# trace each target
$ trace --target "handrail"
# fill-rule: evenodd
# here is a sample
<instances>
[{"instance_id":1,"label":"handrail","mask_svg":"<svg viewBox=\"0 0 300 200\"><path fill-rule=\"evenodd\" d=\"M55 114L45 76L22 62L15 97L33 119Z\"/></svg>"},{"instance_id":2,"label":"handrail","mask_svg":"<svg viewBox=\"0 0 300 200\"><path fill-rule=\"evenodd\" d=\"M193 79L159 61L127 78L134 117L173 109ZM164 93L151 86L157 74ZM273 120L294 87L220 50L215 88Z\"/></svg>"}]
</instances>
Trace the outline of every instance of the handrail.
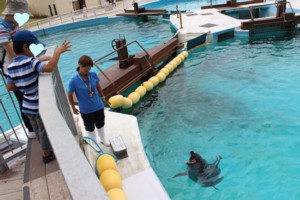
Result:
<instances>
[{"instance_id":1,"label":"handrail","mask_svg":"<svg viewBox=\"0 0 300 200\"><path fill-rule=\"evenodd\" d=\"M132 44L135 43L145 52L147 56L145 56L146 62L150 65L148 66L153 66L149 60L148 61L148 56L152 61L152 58L145 48L137 41L135 40L131 42L117 49L116 49L109 53L103 56L98 59L97 58L94 62L94 64L98 62L111 55L117 51L119 51L119 50ZM114 87L115 85L115 83L111 81L107 75L105 74L103 70L101 70L101 68L96 65L97 68L104 76Z\"/></svg>"},{"instance_id":2,"label":"handrail","mask_svg":"<svg viewBox=\"0 0 300 200\"><path fill-rule=\"evenodd\" d=\"M253 15L253 8L258 7L257 5L255 6L249 6L249 10L251 17L251 21L254 22L255 21ZM289 4L290 8L292 11L292 13L295 13L292 6L290 2L286 2L284 3ZM278 4L278 2L279 1L277 0L273 3L271 3L268 5L273 5L274 4L276 7ZM280 2L281 1L283 0L279 0Z\"/></svg>"}]
</instances>

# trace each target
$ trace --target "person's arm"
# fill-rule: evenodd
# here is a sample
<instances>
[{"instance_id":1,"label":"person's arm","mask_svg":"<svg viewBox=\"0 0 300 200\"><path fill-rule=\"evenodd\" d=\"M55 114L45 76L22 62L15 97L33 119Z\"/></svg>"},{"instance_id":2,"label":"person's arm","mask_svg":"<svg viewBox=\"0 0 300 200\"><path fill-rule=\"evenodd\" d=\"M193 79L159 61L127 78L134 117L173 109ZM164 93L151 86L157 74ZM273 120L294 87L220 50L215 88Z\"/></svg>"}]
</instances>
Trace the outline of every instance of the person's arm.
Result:
<instances>
[{"instance_id":1,"label":"person's arm","mask_svg":"<svg viewBox=\"0 0 300 200\"><path fill-rule=\"evenodd\" d=\"M96 86L98 92L100 97L102 100L105 105L107 103L104 95L102 89L100 85L100 82L98 82L98 84Z\"/></svg>"},{"instance_id":2,"label":"person's arm","mask_svg":"<svg viewBox=\"0 0 300 200\"><path fill-rule=\"evenodd\" d=\"M79 114L79 112L77 108L75 107L76 103L74 102L73 93L72 92L68 92L68 99L74 114L77 114L75 115Z\"/></svg>"},{"instance_id":3,"label":"person's arm","mask_svg":"<svg viewBox=\"0 0 300 200\"><path fill-rule=\"evenodd\" d=\"M18 89L15 85L14 83L6 83L6 86L9 91L18 90Z\"/></svg>"},{"instance_id":4,"label":"person's arm","mask_svg":"<svg viewBox=\"0 0 300 200\"><path fill-rule=\"evenodd\" d=\"M14 58L16 55L13 49L13 47L12 42L9 42L1 44L6 51L7 55L11 58Z\"/></svg>"},{"instance_id":5,"label":"person's arm","mask_svg":"<svg viewBox=\"0 0 300 200\"><path fill-rule=\"evenodd\" d=\"M61 46L57 48L53 56L45 66L43 67L42 72L52 72L57 65L61 54L67 51L71 51L70 50L71 45L70 42L66 41L64 41Z\"/></svg>"},{"instance_id":6,"label":"person's arm","mask_svg":"<svg viewBox=\"0 0 300 200\"><path fill-rule=\"evenodd\" d=\"M41 62L50 60L52 57L50 56L43 56L39 57L36 57L37 60L41 61Z\"/></svg>"}]
</instances>

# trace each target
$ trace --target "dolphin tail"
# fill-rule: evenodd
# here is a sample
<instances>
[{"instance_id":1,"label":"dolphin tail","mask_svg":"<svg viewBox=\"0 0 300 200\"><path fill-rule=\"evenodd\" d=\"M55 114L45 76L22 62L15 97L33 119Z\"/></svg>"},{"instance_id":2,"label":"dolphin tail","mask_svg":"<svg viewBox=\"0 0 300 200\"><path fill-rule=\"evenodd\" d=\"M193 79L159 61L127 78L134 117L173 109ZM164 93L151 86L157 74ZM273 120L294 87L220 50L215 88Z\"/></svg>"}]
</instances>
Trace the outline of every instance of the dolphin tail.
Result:
<instances>
[{"instance_id":1,"label":"dolphin tail","mask_svg":"<svg viewBox=\"0 0 300 200\"><path fill-rule=\"evenodd\" d=\"M187 171L185 172L179 173L173 176L172 178L175 178L179 176L184 176L188 174Z\"/></svg>"}]
</instances>

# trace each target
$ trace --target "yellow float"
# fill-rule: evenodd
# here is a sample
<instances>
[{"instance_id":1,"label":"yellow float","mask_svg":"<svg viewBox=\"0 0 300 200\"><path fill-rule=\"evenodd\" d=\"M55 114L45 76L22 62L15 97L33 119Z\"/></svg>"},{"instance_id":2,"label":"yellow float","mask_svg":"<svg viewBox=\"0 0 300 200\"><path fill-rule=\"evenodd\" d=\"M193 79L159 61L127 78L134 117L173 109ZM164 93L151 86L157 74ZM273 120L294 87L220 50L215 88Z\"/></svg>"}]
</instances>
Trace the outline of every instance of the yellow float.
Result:
<instances>
[{"instance_id":1,"label":"yellow float","mask_svg":"<svg viewBox=\"0 0 300 200\"><path fill-rule=\"evenodd\" d=\"M147 90L144 86L140 86L136 88L135 92L138 92L140 94L140 98L141 98L146 94Z\"/></svg>"},{"instance_id":2,"label":"yellow float","mask_svg":"<svg viewBox=\"0 0 300 200\"><path fill-rule=\"evenodd\" d=\"M132 104L136 104L140 99L140 94L137 92L133 92L131 93L130 93L128 97L132 102Z\"/></svg>"},{"instance_id":3,"label":"yellow float","mask_svg":"<svg viewBox=\"0 0 300 200\"><path fill-rule=\"evenodd\" d=\"M147 92L153 89L154 86L153 83L149 81L146 81L142 83L142 87L143 86L146 88Z\"/></svg>"},{"instance_id":4,"label":"yellow float","mask_svg":"<svg viewBox=\"0 0 300 200\"><path fill-rule=\"evenodd\" d=\"M181 61L182 63L185 59L184 55L179 54L177 57L181 59Z\"/></svg>"},{"instance_id":5,"label":"yellow float","mask_svg":"<svg viewBox=\"0 0 300 200\"><path fill-rule=\"evenodd\" d=\"M178 65L178 63L176 61L172 60L172 61L168 63L168 64L172 65L174 69L176 69Z\"/></svg>"},{"instance_id":6,"label":"yellow float","mask_svg":"<svg viewBox=\"0 0 300 200\"><path fill-rule=\"evenodd\" d=\"M114 188L108 191L108 195L110 200L127 200L127 197L124 191L118 188Z\"/></svg>"},{"instance_id":7,"label":"yellow float","mask_svg":"<svg viewBox=\"0 0 300 200\"><path fill-rule=\"evenodd\" d=\"M181 56L182 54L185 58L189 56L187 55L189 55L187 51L184 51L180 53Z\"/></svg>"},{"instance_id":8,"label":"yellow float","mask_svg":"<svg viewBox=\"0 0 300 200\"><path fill-rule=\"evenodd\" d=\"M108 101L110 107L113 108L117 108L122 106L123 104L123 98L125 98L121 95L116 95L111 97L110 97Z\"/></svg>"},{"instance_id":9,"label":"yellow float","mask_svg":"<svg viewBox=\"0 0 300 200\"><path fill-rule=\"evenodd\" d=\"M100 181L102 184L105 190L108 191L114 188L117 188L122 189L122 182L121 177L117 171L112 169L107 169L102 173L100 177Z\"/></svg>"},{"instance_id":10,"label":"yellow float","mask_svg":"<svg viewBox=\"0 0 300 200\"><path fill-rule=\"evenodd\" d=\"M158 85L160 81L159 81L158 77L154 76L152 77L148 80L148 81L152 82L154 87Z\"/></svg>"},{"instance_id":11,"label":"yellow float","mask_svg":"<svg viewBox=\"0 0 300 200\"><path fill-rule=\"evenodd\" d=\"M169 64L168 64L163 68L167 68L169 70L170 74L174 69L173 65Z\"/></svg>"},{"instance_id":12,"label":"yellow float","mask_svg":"<svg viewBox=\"0 0 300 200\"><path fill-rule=\"evenodd\" d=\"M127 109L131 107L132 107L133 103L132 100L126 97L123 98L123 103L122 107L123 109Z\"/></svg>"},{"instance_id":13,"label":"yellow float","mask_svg":"<svg viewBox=\"0 0 300 200\"><path fill-rule=\"evenodd\" d=\"M166 79L166 77L164 73L160 72L156 74L156 77L158 77L159 81L162 82Z\"/></svg>"},{"instance_id":14,"label":"yellow float","mask_svg":"<svg viewBox=\"0 0 300 200\"><path fill-rule=\"evenodd\" d=\"M163 68L158 72L160 72L164 73L166 77L168 76L170 72L169 69L168 69L164 67L165 68Z\"/></svg>"},{"instance_id":15,"label":"yellow float","mask_svg":"<svg viewBox=\"0 0 300 200\"><path fill-rule=\"evenodd\" d=\"M178 65L182 62L181 59L182 58L177 57L176 56L173 60L178 63Z\"/></svg>"},{"instance_id":16,"label":"yellow float","mask_svg":"<svg viewBox=\"0 0 300 200\"><path fill-rule=\"evenodd\" d=\"M101 176L102 172L108 169L118 170L117 169L117 165L115 160L111 155L107 154L104 154L98 157L100 158L97 159L97 163L96 165L99 176L100 174Z\"/></svg>"}]
</instances>

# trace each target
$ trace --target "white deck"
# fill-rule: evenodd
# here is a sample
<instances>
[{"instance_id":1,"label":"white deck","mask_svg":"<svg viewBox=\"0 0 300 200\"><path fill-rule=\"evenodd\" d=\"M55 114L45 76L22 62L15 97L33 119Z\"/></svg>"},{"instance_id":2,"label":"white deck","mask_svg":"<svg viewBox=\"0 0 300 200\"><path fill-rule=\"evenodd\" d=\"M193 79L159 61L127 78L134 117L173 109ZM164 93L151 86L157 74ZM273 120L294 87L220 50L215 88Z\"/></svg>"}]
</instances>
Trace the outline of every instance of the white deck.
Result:
<instances>
[{"instance_id":1,"label":"white deck","mask_svg":"<svg viewBox=\"0 0 300 200\"><path fill-rule=\"evenodd\" d=\"M182 19L182 28L180 24L180 20L176 13L170 16L170 22L173 27L179 31L178 37L181 43L185 43L190 40L206 33L207 33L206 42L211 43L216 42L216 34L218 34L233 30L238 30L241 32L248 32L240 30L241 22L246 20L237 19L223 14L218 9L212 8L213 9L194 10L188 11L185 13L181 13ZM269 5L275 2L269 2L267 3L260 3L248 5L243 5L236 7L228 7L228 9L236 9L247 8L250 6L265 5ZM292 0L291 3L293 9L300 9L300 1ZM286 8L290 8L288 4Z\"/></svg>"},{"instance_id":2,"label":"white deck","mask_svg":"<svg viewBox=\"0 0 300 200\"><path fill-rule=\"evenodd\" d=\"M182 29L180 26L180 21L176 14L170 15L170 22L180 31L179 35L187 35L187 37L184 41L191 39L196 36L199 36L203 34L208 33L208 37L211 37L214 33L219 32L230 29L234 29L240 26L240 20L230 17L220 13L217 9L207 9L203 10L195 10L186 12L181 14L182 18ZM208 42L212 42L212 38L207 41Z\"/></svg>"},{"instance_id":3,"label":"white deck","mask_svg":"<svg viewBox=\"0 0 300 200\"><path fill-rule=\"evenodd\" d=\"M152 199L166 200L170 199L159 179L151 167L149 162L144 151L141 139L138 125L136 117L129 115L123 114L107 111L105 111L105 125L104 129L108 139L115 138L113 137L121 136L127 148L128 157L121 159L117 162L118 170L121 176L123 184L123 189L129 199L134 200L154 200ZM91 148L87 148L86 154L92 166L95 166L96 159L99 155ZM80 116L76 116L76 120L79 125L84 137L85 133L83 123ZM100 145L103 151L112 153L112 149L104 146L105 145Z\"/></svg>"}]
</instances>

